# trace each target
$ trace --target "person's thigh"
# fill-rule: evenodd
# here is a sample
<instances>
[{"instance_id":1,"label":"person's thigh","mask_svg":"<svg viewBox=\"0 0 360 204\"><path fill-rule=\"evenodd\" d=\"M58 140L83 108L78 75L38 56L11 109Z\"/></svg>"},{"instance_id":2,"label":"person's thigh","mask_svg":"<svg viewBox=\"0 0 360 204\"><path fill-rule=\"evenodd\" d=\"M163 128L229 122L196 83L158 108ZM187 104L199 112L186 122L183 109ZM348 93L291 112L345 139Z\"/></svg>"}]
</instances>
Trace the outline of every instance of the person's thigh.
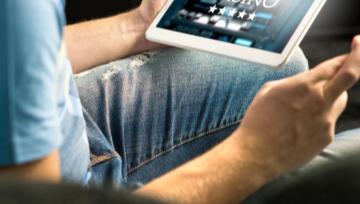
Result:
<instances>
[{"instance_id":1,"label":"person's thigh","mask_svg":"<svg viewBox=\"0 0 360 204\"><path fill-rule=\"evenodd\" d=\"M265 66L248 63L237 60L199 52L169 48L138 55L100 67L78 77L78 82L81 99L86 111L97 125L106 138L120 155L122 157L124 181L145 183L206 151L229 135L237 126L241 120L248 106L260 88L268 81L284 78L307 70L307 62L300 49L296 50L287 62L281 68L276 70Z\"/></svg>"},{"instance_id":2,"label":"person's thigh","mask_svg":"<svg viewBox=\"0 0 360 204\"><path fill-rule=\"evenodd\" d=\"M242 203L249 204L276 203L295 203L358 203L360 196L357 191L360 187L360 129L353 130L340 133L332 144L305 166L291 173L285 175L268 184L252 195Z\"/></svg>"}]
</instances>

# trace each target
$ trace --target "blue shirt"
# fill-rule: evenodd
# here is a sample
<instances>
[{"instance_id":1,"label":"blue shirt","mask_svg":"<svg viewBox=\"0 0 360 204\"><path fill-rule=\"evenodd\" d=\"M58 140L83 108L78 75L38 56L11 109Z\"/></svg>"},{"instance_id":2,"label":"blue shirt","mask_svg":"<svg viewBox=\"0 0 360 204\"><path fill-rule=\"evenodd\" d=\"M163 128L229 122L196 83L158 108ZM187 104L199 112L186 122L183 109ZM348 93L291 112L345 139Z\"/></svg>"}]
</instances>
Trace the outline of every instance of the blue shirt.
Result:
<instances>
[{"instance_id":1,"label":"blue shirt","mask_svg":"<svg viewBox=\"0 0 360 204\"><path fill-rule=\"evenodd\" d=\"M63 41L63 28L65 24L64 9L64 0L0 0L0 7L0 143L0 166L22 164L43 158L56 149L61 151L61 169L65 180L78 181L86 174L89 163L89 147L86 135L85 126L80 102L73 78L70 64L66 57L65 47Z\"/></svg>"}]
</instances>

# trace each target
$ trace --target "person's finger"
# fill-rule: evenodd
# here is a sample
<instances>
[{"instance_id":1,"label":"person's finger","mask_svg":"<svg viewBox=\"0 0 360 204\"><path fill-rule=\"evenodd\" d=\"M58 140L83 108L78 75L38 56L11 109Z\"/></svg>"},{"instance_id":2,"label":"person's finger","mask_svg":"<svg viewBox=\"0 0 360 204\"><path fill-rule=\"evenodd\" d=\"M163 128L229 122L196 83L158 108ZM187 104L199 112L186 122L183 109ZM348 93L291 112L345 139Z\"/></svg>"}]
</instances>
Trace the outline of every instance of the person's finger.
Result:
<instances>
[{"instance_id":1,"label":"person's finger","mask_svg":"<svg viewBox=\"0 0 360 204\"><path fill-rule=\"evenodd\" d=\"M333 101L337 99L342 93L350 88L356 83L358 82L360 75L360 37L355 37L353 43L353 47L352 51L344 64L335 75L335 76L326 83L324 89L325 96L326 96L328 100Z\"/></svg>"},{"instance_id":2,"label":"person's finger","mask_svg":"<svg viewBox=\"0 0 360 204\"><path fill-rule=\"evenodd\" d=\"M358 35L354 37L352 42L351 49L353 50L357 47L359 46L360 40L360 35Z\"/></svg>"},{"instance_id":3,"label":"person's finger","mask_svg":"<svg viewBox=\"0 0 360 204\"><path fill-rule=\"evenodd\" d=\"M345 92L343 92L341 96L336 99L334 103L332 113L333 113L335 118L339 118L341 114L342 114L346 107L348 99L348 94L345 90Z\"/></svg>"},{"instance_id":4,"label":"person's finger","mask_svg":"<svg viewBox=\"0 0 360 204\"><path fill-rule=\"evenodd\" d=\"M310 77L310 78L313 82L317 82L331 79L334 76L344 63L348 56L349 55L343 55L336 57L326 61L320 64L313 69L309 72L308 73Z\"/></svg>"}]
</instances>

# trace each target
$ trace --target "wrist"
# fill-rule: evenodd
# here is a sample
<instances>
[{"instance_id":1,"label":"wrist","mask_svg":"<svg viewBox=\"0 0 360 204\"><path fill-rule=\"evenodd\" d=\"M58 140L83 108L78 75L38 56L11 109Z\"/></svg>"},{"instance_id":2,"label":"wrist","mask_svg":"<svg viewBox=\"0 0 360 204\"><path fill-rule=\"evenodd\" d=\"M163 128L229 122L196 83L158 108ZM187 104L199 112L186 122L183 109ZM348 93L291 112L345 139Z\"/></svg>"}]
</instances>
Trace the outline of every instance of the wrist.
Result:
<instances>
[{"instance_id":1,"label":"wrist","mask_svg":"<svg viewBox=\"0 0 360 204\"><path fill-rule=\"evenodd\" d=\"M146 30L148 26L143 19L138 8L128 12L120 14L116 16L115 15L115 20L118 26L118 31L122 33L122 34L126 33L124 34L135 36L133 35L140 36L144 36Z\"/></svg>"},{"instance_id":2,"label":"wrist","mask_svg":"<svg viewBox=\"0 0 360 204\"><path fill-rule=\"evenodd\" d=\"M143 7L140 6L133 10L134 13L136 17L141 23L145 28L145 29L150 26L151 22L152 24L153 17L149 17L147 13L144 11Z\"/></svg>"},{"instance_id":3,"label":"wrist","mask_svg":"<svg viewBox=\"0 0 360 204\"><path fill-rule=\"evenodd\" d=\"M125 23L123 23L119 21L121 25L120 30L123 34L129 38L135 39L134 44L134 52L131 54L135 54L140 52L147 51L152 49L156 49L161 47L159 44L151 42L146 39L145 34L147 29L150 25L152 21L150 21L144 17L139 7L125 14L121 14L118 16L122 16L121 20L126 19L127 19ZM125 18L121 15L128 15Z\"/></svg>"},{"instance_id":4,"label":"wrist","mask_svg":"<svg viewBox=\"0 0 360 204\"><path fill-rule=\"evenodd\" d=\"M156 48L153 43L147 40L145 36L145 33L147 29L150 24L144 20L143 16L142 16L140 11L139 8L133 10L126 13L115 16L116 22L118 26L117 31L118 35L121 36L125 36L124 41L129 41L130 38L133 43L132 50L132 52L128 54L134 54Z\"/></svg>"},{"instance_id":5,"label":"wrist","mask_svg":"<svg viewBox=\"0 0 360 204\"><path fill-rule=\"evenodd\" d=\"M232 143L237 155L239 155L238 159L241 161L242 165L246 167L253 176L254 181L256 184L261 186L276 178L281 175L281 171L276 164L272 162L271 158L271 154L263 154L263 152L259 151L259 147L254 145L254 143L250 140L256 139L257 135L250 135L240 127L234 133L230 138L231 142Z\"/></svg>"}]
</instances>

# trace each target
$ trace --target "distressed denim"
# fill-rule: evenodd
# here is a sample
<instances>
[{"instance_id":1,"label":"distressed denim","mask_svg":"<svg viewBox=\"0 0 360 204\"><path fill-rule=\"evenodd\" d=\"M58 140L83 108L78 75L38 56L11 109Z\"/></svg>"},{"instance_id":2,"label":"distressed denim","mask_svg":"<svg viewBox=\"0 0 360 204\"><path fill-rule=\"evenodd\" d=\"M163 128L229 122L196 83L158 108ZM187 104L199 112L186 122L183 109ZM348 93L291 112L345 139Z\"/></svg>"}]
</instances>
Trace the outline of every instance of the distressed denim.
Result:
<instances>
[{"instance_id":1,"label":"distressed denim","mask_svg":"<svg viewBox=\"0 0 360 204\"><path fill-rule=\"evenodd\" d=\"M77 76L77 82L86 120L91 153L92 175L90 185L95 186L111 183L113 185L141 183L146 183L191 159L205 152L231 134L239 124L248 106L258 91L266 82L283 78L305 71L308 67L307 61L300 49L296 50L290 58L280 69L276 70L263 66L205 53L168 48L137 55L102 66Z\"/></svg>"},{"instance_id":2,"label":"distressed denim","mask_svg":"<svg viewBox=\"0 0 360 204\"><path fill-rule=\"evenodd\" d=\"M100 186L107 184L114 186L130 186L134 184L145 184L193 158L205 152L231 134L238 126L248 106L258 91L266 82L291 76L307 70L308 66L306 59L300 49L296 49L288 61L278 70L274 70L267 67L227 58L199 52L170 48L141 54L107 64L77 76L77 81L86 119L91 152L92 175L89 186ZM268 184L248 198L244 203L262 203L277 196L281 198L283 193L300 183L310 179L310 175L318 175L347 159L360 156L360 129L339 134L334 142L318 156L307 165ZM336 178L341 175L345 176L347 171L339 172L334 169L335 175L325 179Z\"/></svg>"}]
</instances>

